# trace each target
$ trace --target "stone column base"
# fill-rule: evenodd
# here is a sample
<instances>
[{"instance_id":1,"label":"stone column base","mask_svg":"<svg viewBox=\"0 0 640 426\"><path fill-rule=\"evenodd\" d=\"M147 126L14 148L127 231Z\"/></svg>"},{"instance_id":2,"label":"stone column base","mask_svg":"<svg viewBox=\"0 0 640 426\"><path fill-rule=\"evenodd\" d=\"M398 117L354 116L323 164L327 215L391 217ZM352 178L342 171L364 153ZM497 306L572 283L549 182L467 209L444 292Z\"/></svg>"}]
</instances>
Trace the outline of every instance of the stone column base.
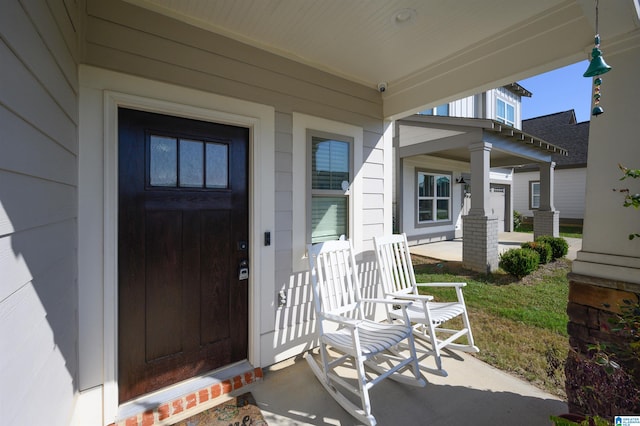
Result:
<instances>
[{"instance_id":1,"label":"stone column base","mask_svg":"<svg viewBox=\"0 0 640 426\"><path fill-rule=\"evenodd\" d=\"M554 210L550 211L542 211L538 210L534 212L533 222L534 226L534 239L540 236L547 235L555 237L559 237L559 211Z\"/></svg>"},{"instance_id":2,"label":"stone column base","mask_svg":"<svg viewBox=\"0 0 640 426\"><path fill-rule=\"evenodd\" d=\"M499 257L498 250L498 218L495 216L488 217L484 216L472 216L468 215L462 217L463 223L463 254L462 258L464 267L478 272L487 273L497 269Z\"/></svg>"},{"instance_id":3,"label":"stone column base","mask_svg":"<svg viewBox=\"0 0 640 426\"><path fill-rule=\"evenodd\" d=\"M589 359L595 346L599 345L605 353L615 354L616 348L630 347L631 339L613 330L610 320L621 313L626 300L636 304L640 298L640 285L570 273L568 277L570 282L567 311L569 318L567 327L571 349L565 366L567 399L570 413L586 413L610 418L618 414L628 412L640 412L640 402L633 403L623 402L615 397L616 392L623 392L630 396L630 389L635 386L633 382L625 373L635 373L636 381L640 379L640 360L615 358L622 365L621 369L609 373Z\"/></svg>"}]
</instances>

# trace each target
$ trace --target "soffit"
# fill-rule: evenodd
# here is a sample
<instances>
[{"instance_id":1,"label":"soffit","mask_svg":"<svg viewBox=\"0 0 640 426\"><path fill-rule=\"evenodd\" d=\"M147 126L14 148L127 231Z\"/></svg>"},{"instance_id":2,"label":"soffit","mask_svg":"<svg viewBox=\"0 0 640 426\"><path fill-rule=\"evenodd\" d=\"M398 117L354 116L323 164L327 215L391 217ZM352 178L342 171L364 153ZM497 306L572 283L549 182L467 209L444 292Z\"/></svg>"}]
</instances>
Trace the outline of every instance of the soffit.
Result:
<instances>
[{"instance_id":1,"label":"soffit","mask_svg":"<svg viewBox=\"0 0 640 426\"><path fill-rule=\"evenodd\" d=\"M132 3L348 79L375 88L382 82L388 82L389 89L383 96L386 117L390 118L408 109L485 90L583 59L587 56L593 41L593 0L583 0L348 0L126 0ZM600 27L604 44L608 38L637 27L637 10L634 16L634 0L615 1L600 4ZM493 66L487 73L487 62Z\"/></svg>"}]
</instances>

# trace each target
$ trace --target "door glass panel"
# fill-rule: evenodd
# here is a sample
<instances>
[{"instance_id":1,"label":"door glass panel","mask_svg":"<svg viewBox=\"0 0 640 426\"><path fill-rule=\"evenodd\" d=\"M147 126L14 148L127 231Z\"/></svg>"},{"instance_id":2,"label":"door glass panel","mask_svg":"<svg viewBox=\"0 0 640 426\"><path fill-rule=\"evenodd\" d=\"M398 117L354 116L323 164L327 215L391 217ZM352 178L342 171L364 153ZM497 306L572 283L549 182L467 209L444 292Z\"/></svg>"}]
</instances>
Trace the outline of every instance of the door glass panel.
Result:
<instances>
[{"instance_id":1,"label":"door glass panel","mask_svg":"<svg viewBox=\"0 0 640 426\"><path fill-rule=\"evenodd\" d=\"M228 146L224 144L212 143L206 143L206 188L228 188Z\"/></svg>"},{"instance_id":2,"label":"door glass panel","mask_svg":"<svg viewBox=\"0 0 640 426\"><path fill-rule=\"evenodd\" d=\"M177 139L152 135L150 138L150 185L155 186L162 186L175 187L177 183Z\"/></svg>"},{"instance_id":3,"label":"door glass panel","mask_svg":"<svg viewBox=\"0 0 640 426\"><path fill-rule=\"evenodd\" d=\"M180 187L193 187L202 188L203 186L204 175L203 148L204 143L199 141L180 140Z\"/></svg>"}]
</instances>

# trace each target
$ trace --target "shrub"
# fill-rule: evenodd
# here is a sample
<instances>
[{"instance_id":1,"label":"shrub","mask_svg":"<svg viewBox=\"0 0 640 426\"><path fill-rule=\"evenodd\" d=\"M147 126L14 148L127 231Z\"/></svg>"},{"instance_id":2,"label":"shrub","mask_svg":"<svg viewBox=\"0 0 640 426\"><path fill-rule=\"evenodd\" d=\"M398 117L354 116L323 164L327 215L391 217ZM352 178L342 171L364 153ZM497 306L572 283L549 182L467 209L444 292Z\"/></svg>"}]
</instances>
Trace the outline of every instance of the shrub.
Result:
<instances>
[{"instance_id":1,"label":"shrub","mask_svg":"<svg viewBox=\"0 0 640 426\"><path fill-rule=\"evenodd\" d=\"M534 242L526 242L521 245L522 248L532 249L538 253L540 257L540 264L546 264L552 260L552 249L550 244L539 241Z\"/></svg>"},{"instance_id":2,"label":"shrub","mask_svg":"<svg viewBox=\"0 0 640 426\"><path fill-rule=\"evenodd\" d=\"M515 230L519 229L522 224L523 218L522 214L519 212L514 210L513 215L513 229Z\"/></svg>"},{"instance_id":3,"label":"shrub","mask_svg":"<svg viewBox=\"0 0 640 426\"><path fill-rule=\"evenodd\" d=\"M564 257L568 252L569 245L565 239L560 237L545 236L541 236L536 238L535 242L541 242L549 244L551 246L552 254L552 260Z\"/></svg>"},{"instance_id":4,"label":"shrub","mask_svg":"<svg viewBox=\"0 0 640 426\"><path fill-rule=\"evenodd\" d=\"M510 249L500 255L499 266L505 271L519 279L529 274L538 268L540 261L540 256L536 251L526 248L522 248L518 249Z\"/></svg>"}]
</instances>

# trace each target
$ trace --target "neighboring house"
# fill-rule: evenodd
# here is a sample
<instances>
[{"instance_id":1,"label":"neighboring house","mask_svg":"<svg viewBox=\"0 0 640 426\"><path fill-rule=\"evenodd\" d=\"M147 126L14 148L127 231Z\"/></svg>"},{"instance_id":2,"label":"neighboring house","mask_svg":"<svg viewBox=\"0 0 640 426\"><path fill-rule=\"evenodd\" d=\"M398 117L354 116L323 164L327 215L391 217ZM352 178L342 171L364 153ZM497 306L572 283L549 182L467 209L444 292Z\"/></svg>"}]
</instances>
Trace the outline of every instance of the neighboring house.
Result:
<instances>
[{"instance_id":1,"label":"neighboring house","mask_svg":"<svg viewBox=\"0 0 640 426\"><path fill-rule=\"evenodd\" d=\"M568 153L567 157L553 153L552 159L555 164L554 201L555 209L559 211L559 219L561 224L582 226L585 208L587 161L587 153L589 134L589 122L576 123L575 111L570 110L539 117L523 120L522 125L523 131L566 149ZM527 165L514 169L513 182L513 194L514 210L519 212L529 220L533 218L533 212L539 207L540 181L539 173L536 165Z\"/></svg>"},{"instance_id":2,"label":"neighboring house","mask_svg":"<svg viewBox=\"0 0 640 426\"><path fill-rule=\"evenodd\" d=\"M372 237L392 232L392 123L412 113L582 59L593 40L592 4L563 0L505 2L461 0L454 9L429 2L329 2L206 0L179 2L160 0L18 0L1 2L0 11L0 399L3 425L107 425L160 405L167 410L184 409L180 395L189 395L186 407L210 397L209 386L216 377L232 377L234 386L250 380L263 368L315 347L315 331L305 244L346 233L355 246L367 295L377 289ZM595 190L587 194L583 249L573 267L581 280L569 295L575 300L592 289L640 291L640 256L636 244L625 239L637 224L636 212L612 208L621 202L610 186L618 181L616 163L640 158L636 103L640 96L640 29L629 13L638 2L623 1L604 4L608 18L601 23L605 53L614 70L602 89L606 114L590 126L588 180ZM443 163L454 162L450 182L469 171L474 193L469 216L479 231L471 258L493 262L497 225L488 225L490 166L512 165L516 157L550 161L553 147L493 119L411 116L407 128L426 123L454 136L442 139L428 155L441 152ZM389 82L383 94L377 88L382 81ZM550 180L549 167L540 178Z\"/></svg>"},{"instance_id":3,"label":"neighboring house","mask_svg":"<svg viewBox=\"0 0 640 426\"><path fill-rule=\"evenodd\" d=\"M486 214L497 218L497 232L512 231L513 201L516 196L512 185L514 168L535 161L550 162L552 157L565 155L566 151L551 144L543 136L534 143L527 142L522 144L529 136L517 130L522 127L521 112L521 96L531 97L531 93L517 83L507 85L423 111L418 115L397 121L395 150L400 174L396 187L396 221L399 231L407 233L409 241L414 244L463 237L463 217L469 214L474 194L481 194L477 179L475 189L469 161L468 147L480 140L494 144L497 152L490 155L489 190ZM473 136L473 128L482 128L485 133L480 136ZM458 144L456 152L447 152L453 144ZM530 153L534 150L538 150L537 156ZM552 229L540 232L554 233Z\"/></svg>"}]
</instances>

